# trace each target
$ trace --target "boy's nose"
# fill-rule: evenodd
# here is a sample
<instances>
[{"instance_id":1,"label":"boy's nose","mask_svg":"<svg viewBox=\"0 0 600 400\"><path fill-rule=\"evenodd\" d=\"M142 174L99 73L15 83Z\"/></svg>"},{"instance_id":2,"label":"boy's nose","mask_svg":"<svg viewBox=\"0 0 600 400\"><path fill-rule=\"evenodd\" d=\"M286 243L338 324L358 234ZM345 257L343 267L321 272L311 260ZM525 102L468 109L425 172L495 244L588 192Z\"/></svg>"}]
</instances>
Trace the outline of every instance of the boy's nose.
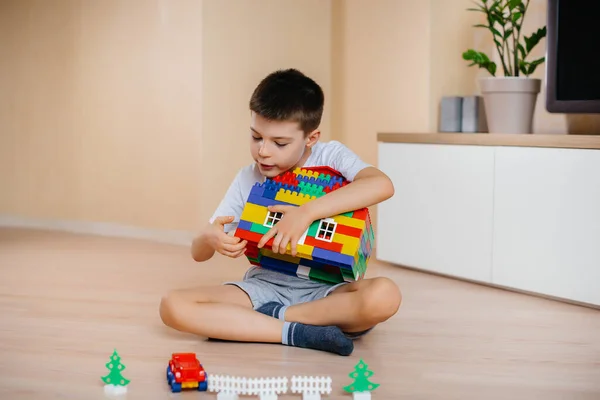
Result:
<instances>
[{"instance_id":1,"label":"boy's nose","mask_svg":"<svg viewBox=\"0 0 600 400\"><path fill-rule=\"evenodd\" d=\"M268 157L268 152L266 148L266 145L263 144L259 149L259 155L262 157Z\"/></svg>"}]
</instances>

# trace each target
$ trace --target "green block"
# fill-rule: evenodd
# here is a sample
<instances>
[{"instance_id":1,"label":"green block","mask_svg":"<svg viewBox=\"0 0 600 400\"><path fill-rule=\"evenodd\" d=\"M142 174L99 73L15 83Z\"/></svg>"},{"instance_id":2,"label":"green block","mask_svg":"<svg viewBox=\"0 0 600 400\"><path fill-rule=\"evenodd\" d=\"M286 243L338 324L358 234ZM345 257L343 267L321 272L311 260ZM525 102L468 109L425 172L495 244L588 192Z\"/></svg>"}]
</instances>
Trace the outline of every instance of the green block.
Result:
<instances>
[{"instance_id":1,"label":"green block","mask_svg":"<svg viewBox=\"0 0 600 400\"><path fill-rule=\"evenodd\" d=\"M309 278L312 280L329 283L340 283L344 281L343 277L341 273L326 272L320 269L316 268L311 268L309 274Z\"/></svg>"},{"instance_id":2,"label":"green block","mask_svg":"<svg viewBox=\"0 0 600 400\"><path fill-rule=\"evenodd\" d=\"M270 229L270 228L256 223L252 223L252 225L250 231L256 233L262 234L266 234Z\"/></svg>"},{"instance_id":3,"label":"green block","mask_svg":"<svg viewBox=\"0 0 600 400\"><path fill-rule=\"evenodd\" d=\"M320 222L319 220L315 221L310 225L310 226L307 233L307 236L312 237L316 237L318 231L318 227Z\"/></svg>"},{"instance_id":4,"label":"green block","mask_svg":"<svg viewBox=\"0 0 600 400\"><path fill-rule=\"evenodd\" d=\"M331 178L331 175L327 174L321 173L318 179L321 180L328 182L330 182Z\"/></svg>"}]
</instances>

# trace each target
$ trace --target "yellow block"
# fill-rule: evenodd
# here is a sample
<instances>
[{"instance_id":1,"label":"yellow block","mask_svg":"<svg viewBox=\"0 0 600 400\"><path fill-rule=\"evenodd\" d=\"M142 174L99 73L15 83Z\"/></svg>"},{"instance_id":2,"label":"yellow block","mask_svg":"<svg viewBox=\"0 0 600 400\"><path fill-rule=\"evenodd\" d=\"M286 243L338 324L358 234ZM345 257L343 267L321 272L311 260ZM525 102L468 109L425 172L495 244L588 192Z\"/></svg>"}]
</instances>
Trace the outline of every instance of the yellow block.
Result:
<instances>
[{"instance_id":1,"label":"yellow block","mask_svg":"<svg viewBox=\"0 0 600 400\"><path fill-rule=\"evenodd\" d=\"M300 206L316 198L316 197L297 192L284 189L280 189L275 196L275 200L295 205Z\"/></svg>"},{"instance_id":2,"label":"yellow block","mask_svg":"<svg viewBox=\"0 0 600 400\"><path fill-rule=\"evenodd\" d=\"M297 168L292 172L297 175L309 177L309 178L312 177L318 178L320 175L321 174L315 171L308 171L305 169Z\"/></svg>"},{"instance_id":3,"label":"yellow block","mask_svg":"<svg viewBox=\"0 0 600 400\"><path fill-rule=\"evenodd\" d=\"M182 388L186 389L191 388L197 388L199 384L197 383L199 382L183 382L182 384Z\"/></svg>"},{"instance_id":4,"label":"yellow block","mask_svg":"<svg viewBox=\"0 0 600 400\"><path fill-rule=\"evenodd\" d=\"M338 223L342 225L353 227L360 229L363 229L365 225L365 221L341 215L333 216L333 220Z\"/></svg>"},{"instance_id":5,"label":"yellow block","mask_svg":"<svg viewBox=\"0 0 600 400\"><path fill-rule=\"evenodd\" d=\"M360 244L360 239L351 236L335 233L334 232L333 238L333 242L338 243L342 243L343 245L341 252L343 254L353 256L356 254Z\"/></svg>"},{"instance_id":6,"label":"yellow block","mask_svg":"<svg viewBox=\"0 0 600 400\"><path fill-rule=\"evenodd\" d=\"M263 225L268 212L267 208L263 206L247 202L241 215L241 219L247 221Z\"/></svg>"},{"instance_id":7,"label":"yellow block","mask_svg":"<svg viewBox=\"0 0 600 400\"><path fill-rule=\"evenodd\" d=\"M297 253L296 257L291 256L291 247L289 243L288 243L285 254L275 253L267 248L262 250L264 256L266 256L284 261L295 263L299 263L300 258L312 260L312 256L313 246L305 245L297 245L296 247Z\"/></svg>"}]
</instances>

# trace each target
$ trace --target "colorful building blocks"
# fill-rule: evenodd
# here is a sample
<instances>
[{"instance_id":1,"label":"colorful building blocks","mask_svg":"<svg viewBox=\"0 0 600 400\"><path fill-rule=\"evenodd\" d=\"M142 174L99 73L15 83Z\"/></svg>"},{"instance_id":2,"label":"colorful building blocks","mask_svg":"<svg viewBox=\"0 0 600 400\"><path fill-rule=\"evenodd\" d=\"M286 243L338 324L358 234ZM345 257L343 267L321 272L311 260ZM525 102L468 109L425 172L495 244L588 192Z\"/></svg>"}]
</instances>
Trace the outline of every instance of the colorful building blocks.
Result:
<instances>
[{"instance_id":1,"label":"colorful building blocks","mask_svg":"<svg viewBox=\"0 0 600 400\"><path fill-rule=\"evenodd\" d=\"M167 382L170 387L172 392L180 392L184 389L195 389L199 391L206 391L208 386L208 376L202 365L196 357L195 353L173 353L167 367L166 374Z\"/></svg>"},{"instance_id":2,"label":"colorful building blocks","mask_svg":"<svg viewBox=\"0 0 600 400\"><path fill-rule=\"evenodd\" d=\"M374 243L374 236L369 210L365 208L314 221L304 233L297 245L297 255L292 257L290 244L284 255L272 252L273 237L260 250L257 246L262 237L266 233L283 217L282 213L269 211L267 207L276 204L299 206L340 188L349 183L340 173L329 167L309 167L296 169L254 185L250 192L234 235L248 241L246 256L252 264L284 273L322 282L334 283L358 281L364 277Z\"/></svg>"}]
</instances>

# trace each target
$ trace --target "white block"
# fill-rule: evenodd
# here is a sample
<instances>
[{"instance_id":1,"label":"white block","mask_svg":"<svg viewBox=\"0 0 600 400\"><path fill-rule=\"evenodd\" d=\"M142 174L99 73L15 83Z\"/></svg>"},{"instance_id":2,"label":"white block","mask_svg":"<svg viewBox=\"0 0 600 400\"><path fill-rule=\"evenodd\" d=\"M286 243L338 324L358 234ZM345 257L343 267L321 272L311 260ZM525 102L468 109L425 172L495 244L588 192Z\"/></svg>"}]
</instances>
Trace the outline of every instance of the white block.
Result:
<instances>
[{"instance_id":1,"label":"white block","mask_svg":"<svg viewBox=\"0 0 600 400\"><path fill-rule=\"evenodd\" d=\"M370 400L371 398L371 392L367 391L363 392L353 392L353 400Z\"/></svg>"},{"instance_id":2,"label":"white block","mask_svg":"<svg viewBox=\"0 0 600 400\"><path fill-rule=\"evenodd\" d=\"M110 384L104 386L104 393L108 396L121 396L126 394L127 392L127 387L125 386L118 386Z\"/></svg>"},{"instance_id":3,"label":"white block","mask_svg":"<svg viewBox=\"0 0 600 400\"><path fill-rule=\"evenodd\" d=\"M278 395L276 394L262 394L259 396L260 400L278 400Z\"/></svg>"}]
</instances>

